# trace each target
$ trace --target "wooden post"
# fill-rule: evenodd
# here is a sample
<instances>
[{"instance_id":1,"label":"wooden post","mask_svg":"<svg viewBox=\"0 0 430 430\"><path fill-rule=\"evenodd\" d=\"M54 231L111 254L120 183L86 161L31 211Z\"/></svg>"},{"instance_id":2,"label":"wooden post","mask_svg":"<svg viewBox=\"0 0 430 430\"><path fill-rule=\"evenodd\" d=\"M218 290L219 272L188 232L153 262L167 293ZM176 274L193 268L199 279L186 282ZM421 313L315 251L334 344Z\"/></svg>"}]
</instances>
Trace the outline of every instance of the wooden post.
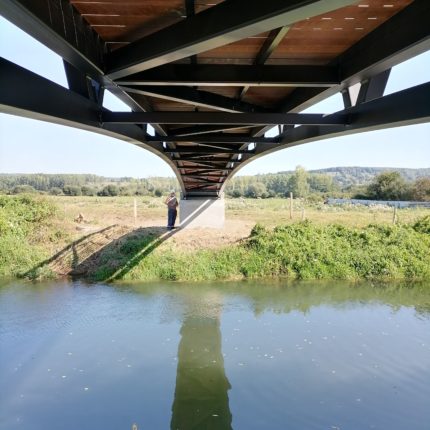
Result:
<instances>
[{"instance_id":1,"label":"wooden post","mask_svg":"<svg viewBox=\"0 0 430 430\"><path fill-rule=\"evenodd\" d=\"M395 224L396 224L397 214L397 206L394 206L393 217L392 223Z\"/></svg>"},{"instance_id":2,"label":"wooden post","mask_svg":"<svg viewBox=\"0 0 430 430\"><path fill-rule=\"evenodd\" d=\"M294 193L290 192L290 219L294 218L293 217L293 194Z\"/></svg>"},{"instance_id":3,"label":"wooden post","mask_svg":"<svg viewBox=\"0 0 430 430\"><path fill-rule=\"evenodd\" d=\"M305 210L304 206L302 207L301 220L303 221L305 218Z\"/></svg>"},{"instance_id":4,"label":"wooden post","mask_svg":"<svg viewBox=\"0 0 430 430\"><path fill-rule=\"evenodd\" d=\"M137 200L138 199L134 198L134 224L138 223L137 222Z\"/></svg>"}]
</instances>

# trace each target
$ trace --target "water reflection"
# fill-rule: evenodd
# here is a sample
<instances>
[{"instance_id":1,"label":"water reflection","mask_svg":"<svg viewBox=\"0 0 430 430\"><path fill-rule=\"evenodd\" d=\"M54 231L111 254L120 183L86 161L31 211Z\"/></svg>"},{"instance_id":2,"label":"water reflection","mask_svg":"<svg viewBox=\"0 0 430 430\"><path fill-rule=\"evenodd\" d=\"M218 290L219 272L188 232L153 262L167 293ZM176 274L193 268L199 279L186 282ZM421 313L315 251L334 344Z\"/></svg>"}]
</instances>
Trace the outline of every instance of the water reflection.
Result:
<instances>
[{"instance_id":1,"label":"water reflection","mask_svg":"<svg viewBox=\"0 0 430 430\"><path fill-rule=\"evenodd\" d=\"M197 316L186 316L183 322L180 334L181 338L178 349L178 361L175 394L172 409L171 429L176 430L201 428L227 430L231 429L232 417L229 406L228 391L231 387L224 370L224 361L221 349L221 336L219 315L210 316L204 315Z\"/></svg>"},{"instance_id":2,"label":"water reflection","mask_svg":"<svg viewBox=\"0 0 430 430\"><path fill-rule=\"evenodd\" d=\"M295 429L366 428L427 430L430 419L430 284L373 284L252 282L216 284L156 284L86 285L78 283L25 284L0 282L0 382L5 389L0 392L0 428L26 430L58 428L58 422L63 430L128 429L136 422L139 429L262 429Z\"/></svg>"}]
</instances>

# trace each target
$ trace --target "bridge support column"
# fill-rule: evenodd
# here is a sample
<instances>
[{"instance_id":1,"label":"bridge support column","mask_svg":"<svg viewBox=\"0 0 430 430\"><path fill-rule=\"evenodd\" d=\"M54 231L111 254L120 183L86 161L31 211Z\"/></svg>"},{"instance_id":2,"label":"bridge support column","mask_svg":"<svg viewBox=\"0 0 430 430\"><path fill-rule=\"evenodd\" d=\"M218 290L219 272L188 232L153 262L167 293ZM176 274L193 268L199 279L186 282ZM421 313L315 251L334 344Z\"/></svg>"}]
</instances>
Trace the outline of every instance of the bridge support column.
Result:
<instances>
[{"instance_id":1,"label":"bridge support column","mask_svg":"<svg viewBox=\"0 0 430 430\"><path fill-rule=\"evenodd\" d=\"M200 227L207 228L216 228L220 229L224 227L225 217L225 202L224 198L202 197L191 197L193 198L181 199L179 210L180 224L181 228L196 228Z\"/></svg>"}]
</instances>

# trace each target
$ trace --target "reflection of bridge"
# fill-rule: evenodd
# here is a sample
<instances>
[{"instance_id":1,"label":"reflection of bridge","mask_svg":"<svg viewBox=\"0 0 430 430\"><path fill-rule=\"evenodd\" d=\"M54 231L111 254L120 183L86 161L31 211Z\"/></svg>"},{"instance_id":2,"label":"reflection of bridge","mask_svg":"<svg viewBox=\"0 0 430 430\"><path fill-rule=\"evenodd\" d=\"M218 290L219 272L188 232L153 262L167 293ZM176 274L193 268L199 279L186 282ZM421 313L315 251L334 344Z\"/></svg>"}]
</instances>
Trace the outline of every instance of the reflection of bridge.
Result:
<instances>
[{"instance_id":1,"label":"reflection of bridge","mask_svg":"<svg viewBox=\"0 0 430 430\"><path fill-rule=\"evenodd\" d=\"M221 336L219 316L186 316L181 326L181 339L178 350L178 361L175 392L172 410L171 429L212 429L227 430L231 429L232 416L229 405L228 391L231 387L225 374L224 363L221 346Z\"/></svg>"},{"instance_id":2,"label":"reflection of bridge","mask_svg":"<svg viewBox=\"0 0 430 430\"><path fill-rule=\"evenodd\" d=\"M111 0L100 2L65 0L2 0L0 7L2 15L60 55L63 59L70 91L3 59L0 64L0 111L77 127L117 137L147 149L163 158L175 171L185 196L219 196L227 178L252 159L277 150L312 141L357 132L430 121L430 82L386 97L383 95L391 67L430 48L430 3L426 0L362 0L269 0L261 1L233 0L221 1L167 0L163 1ZM330 115L298 113L309 106L340 91L343 97L345 110ZM131 107L132 113L110 112L102 107L104 89L109 90ZM277 125L279 132L275 138L264 137L265 131ZM147 132L147 124L152 124L157 134L150 136Z\"/></svg>"}]
</instances>

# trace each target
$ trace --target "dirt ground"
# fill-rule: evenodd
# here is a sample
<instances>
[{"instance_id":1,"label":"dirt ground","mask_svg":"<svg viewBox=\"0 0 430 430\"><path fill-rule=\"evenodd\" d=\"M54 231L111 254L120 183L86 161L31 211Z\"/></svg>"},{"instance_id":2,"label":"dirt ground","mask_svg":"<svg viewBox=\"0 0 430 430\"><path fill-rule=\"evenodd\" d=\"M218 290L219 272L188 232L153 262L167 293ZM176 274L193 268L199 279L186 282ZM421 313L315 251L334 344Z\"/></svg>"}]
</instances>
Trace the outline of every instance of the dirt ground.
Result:
<instances>
[{"instance_id":1,"label":"dirt ground","mask_svg":"<svg viewBox=\"0 0 430 430\"><path fill-rule=\"evenodd\" d=\"M342 208L319 205L304 206L301 201L294 201L293 219L290 219L289 201L285 199L250 200L244 199L226 200L226 220L224 229L199 228L193 229L176 229L166 242L186 250L193 250L201 248L216 248L235 243L248 237L253 226L258 223L271 227L281 224L295 222L305 218L320 224L337 223L349 226L359 227L372 223L392 223L394 209L381 207ZM149 235L154 228L158 236L166 224L166 209L162 198L143 197L78 197L58 196L52 198L59 209L59 227L69 238L69 242L78 240L82 237L115 225L128 232L143 228ZM406 209L397 212L397 222L410 222L429 213L429 209ZM83 218L82 222L75 222L80 213Z\"/></svg>"}]
</instances>

